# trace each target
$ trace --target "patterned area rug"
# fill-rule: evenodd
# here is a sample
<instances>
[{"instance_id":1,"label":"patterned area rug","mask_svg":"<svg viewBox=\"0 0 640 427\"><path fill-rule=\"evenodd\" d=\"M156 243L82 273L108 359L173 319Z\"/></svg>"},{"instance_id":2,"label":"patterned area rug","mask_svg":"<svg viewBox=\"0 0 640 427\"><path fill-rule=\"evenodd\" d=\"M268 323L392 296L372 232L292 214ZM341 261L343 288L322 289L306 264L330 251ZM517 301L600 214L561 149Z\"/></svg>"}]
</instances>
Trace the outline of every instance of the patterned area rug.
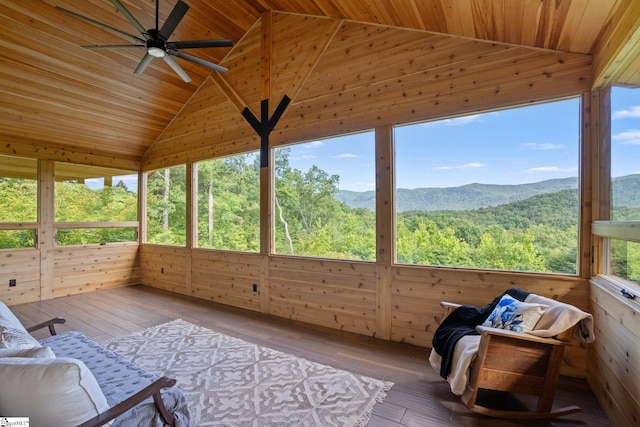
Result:
<instances>
[{"instance_id":1,"label":"patterned area rug","mask_svg":"<svg viewBox=\"0 0 640 427\"><path fill-rule=\"evenodd\" d=\"M380 403L393 383L362 376L316 363L228 336L181 320L177 320L112 340L105 342L106 347L120 354L153 373L175 378L188 399L192 426L323 426L366 426L376 401Z\"/></svg>"}]
</instances>

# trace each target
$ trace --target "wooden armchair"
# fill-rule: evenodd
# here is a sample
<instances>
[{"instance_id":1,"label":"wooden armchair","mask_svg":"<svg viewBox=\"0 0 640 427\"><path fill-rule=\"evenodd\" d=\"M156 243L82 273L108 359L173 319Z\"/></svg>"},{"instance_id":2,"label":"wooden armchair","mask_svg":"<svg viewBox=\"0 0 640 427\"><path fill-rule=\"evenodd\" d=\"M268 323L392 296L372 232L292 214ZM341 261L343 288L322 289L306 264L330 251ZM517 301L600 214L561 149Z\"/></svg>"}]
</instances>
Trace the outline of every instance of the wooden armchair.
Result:
<instances>
[{"instance_id":1,"label":"wooden armchair","mask_svg":"<svg viewBox=\"0 0 640 427\"><path fill-rule=\"evenodd\" d=\"M148 398L152 396L157 410L160 414L168 426L175 426L175 418L165 406L161 396L161 390L166 388L173 387L177 380L163 376L138 392L110 408L106 411L83 423L78 427L96 427L103 426L134 407ZM64 324L66 319L60 318L54 318L30 327L26 328L29 333L47 327L52 336L57 335L55 328L55 324Z\"/></svg>"},{"instance_id":2,"label":"wooden armchair","mask_svg":"<svg viewBox=\"0 0 640 427\"><path fill-rule=\"evenodd\" d=\"M493 417L519 419L537 419L552 418L582 411L580 407L574 406L552 409L553 402L565 345L569 343L573 334L574 326L553 338L543 338L525 333L482 326L475 328L481 334L477 354L471 366L467 387L461 398L463 403L474 412ZM510 410L494 409L478 404L478 392L482 389L524 394L538 397L537 407L535 411ZM441 302L446 318L459 304Z\"/></svg>"}]
</instances>

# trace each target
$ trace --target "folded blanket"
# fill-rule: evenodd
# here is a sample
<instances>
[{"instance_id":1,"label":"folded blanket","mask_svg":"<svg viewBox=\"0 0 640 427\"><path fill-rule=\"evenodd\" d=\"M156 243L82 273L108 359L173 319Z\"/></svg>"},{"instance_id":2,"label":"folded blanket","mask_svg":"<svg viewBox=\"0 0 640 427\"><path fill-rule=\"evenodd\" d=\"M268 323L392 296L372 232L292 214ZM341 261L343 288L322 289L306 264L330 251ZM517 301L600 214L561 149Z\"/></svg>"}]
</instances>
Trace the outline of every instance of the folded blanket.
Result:
<instances>
[{"instance_id":1,"label":"folded blanket","mask_svg":"<svg viewBox=\"0 0 640 427\"><path fill-rule=\"evenodd\" d=\"M535 303L544 304L549 306L544 313L536 325L534 330L526 333L541 337L553 337L567 330L575 325L576 327L573 334L573 338L581 342L590 343L595 340L594 325L593 316L571 305L534 294L530 294L524 301L528 303Z\"/></svg>"}]
</instances>

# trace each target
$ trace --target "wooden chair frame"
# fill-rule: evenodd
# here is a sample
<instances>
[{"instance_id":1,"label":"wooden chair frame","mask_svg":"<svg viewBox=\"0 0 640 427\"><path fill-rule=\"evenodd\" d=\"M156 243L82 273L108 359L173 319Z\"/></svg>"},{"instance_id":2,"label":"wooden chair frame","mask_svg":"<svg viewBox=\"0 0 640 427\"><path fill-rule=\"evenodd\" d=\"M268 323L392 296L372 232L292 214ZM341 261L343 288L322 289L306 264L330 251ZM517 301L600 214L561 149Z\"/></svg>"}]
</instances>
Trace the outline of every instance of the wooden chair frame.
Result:
<instances>
[{"instance_id":1,"label":"wooden chair frame","mask_svg":"<svg viewBox=\"0 0 640 427\"><path fill-rule=\"evenodd\" d=\"M474 412L493 417L517 419L539 419L552 418L583 411L579 406L570 406L556 409L552 408L565 346L570 342L573 332L573 327L554 338L541 338L529 334L494 328L478 326L477 330L481 335L478 353L472 365L467 388L461 399L466 406ZM501 410L479 405L477 401L479 389L485 389L525 394L538 397L537 407L535 411ZM441 301L445 317L461 305Z\"/></svg>"},{"instance_id":2,"label":"wooden chair frame","mask_svg":"<svg viewBox=\"0 0 640 427\"><path fill-rule=\"evenodd\" d=\"M97 427L102 426L134 407L151 396L153 396L154 403L158 411L168 426L175 426L175 418L166 408L161 396L161 390L176 385L176 380L163 376L135 394L131 396L100 414L82 423L79 427ZM57 317L27 328L28 333L47 327L51 335L57 335L55 328L55 324L65 324L65 319Z\"/></svg>"}]
</instances>

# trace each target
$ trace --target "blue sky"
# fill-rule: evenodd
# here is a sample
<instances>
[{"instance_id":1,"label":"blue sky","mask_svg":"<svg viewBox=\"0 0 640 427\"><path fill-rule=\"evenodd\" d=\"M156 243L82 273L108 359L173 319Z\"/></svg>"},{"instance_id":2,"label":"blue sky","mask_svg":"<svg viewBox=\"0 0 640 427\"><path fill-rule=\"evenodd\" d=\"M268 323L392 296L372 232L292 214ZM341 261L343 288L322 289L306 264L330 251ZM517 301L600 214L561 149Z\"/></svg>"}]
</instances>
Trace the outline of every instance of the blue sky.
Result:
<instances>
[{"instance_id":1,"label":"blue sky","mask_svg":"<svg viewBox=\"0 0 640 427\"><path fill-rule=\"evenodd\" d=\"M580 127L579 119L580 101L576 98L567 100L401 127L395 129L397 170L396 183L397 188L450 187L473 183L496 184L521 184L557 178L574 177L578 175L578 146ZM356 191L375 190L374 161L374 133L369 132L291 146L290 162L293 167L305 171L315 164L329 173L340 175L340 189ZM619 176L640 172L640 90L622 89L615 88L612 95L612 176Z\"/></svg>"}]
</instances>

